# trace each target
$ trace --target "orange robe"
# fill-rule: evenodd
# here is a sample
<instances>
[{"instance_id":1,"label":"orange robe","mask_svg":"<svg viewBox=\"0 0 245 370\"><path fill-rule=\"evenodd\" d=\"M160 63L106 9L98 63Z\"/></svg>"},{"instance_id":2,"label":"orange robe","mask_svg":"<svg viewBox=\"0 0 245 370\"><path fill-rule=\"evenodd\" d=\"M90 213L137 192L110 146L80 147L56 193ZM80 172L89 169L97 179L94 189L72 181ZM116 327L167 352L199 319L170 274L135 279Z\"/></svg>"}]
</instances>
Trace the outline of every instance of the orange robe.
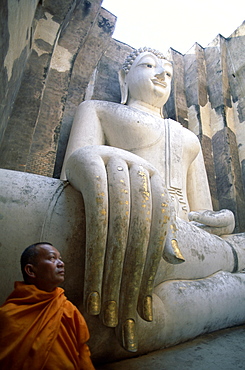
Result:
<instances>
[{"instance_id":1,"label":"orange robe","mask_svg":"<svg viewBox=\"0 0 245 370\"><path fill-rule=\"evenodd\" d=\"M65 297L63 289L57 288L51 292L46 292L38 289L33 285L28 285L21 282L15 282L15 289L0 309L0 369L5 370L68 370L70 369L95 370L90 358L90 352L86 343L89 338L89 332L85 321L83 317L76 307Z\"/></svg>"}]
</instances>

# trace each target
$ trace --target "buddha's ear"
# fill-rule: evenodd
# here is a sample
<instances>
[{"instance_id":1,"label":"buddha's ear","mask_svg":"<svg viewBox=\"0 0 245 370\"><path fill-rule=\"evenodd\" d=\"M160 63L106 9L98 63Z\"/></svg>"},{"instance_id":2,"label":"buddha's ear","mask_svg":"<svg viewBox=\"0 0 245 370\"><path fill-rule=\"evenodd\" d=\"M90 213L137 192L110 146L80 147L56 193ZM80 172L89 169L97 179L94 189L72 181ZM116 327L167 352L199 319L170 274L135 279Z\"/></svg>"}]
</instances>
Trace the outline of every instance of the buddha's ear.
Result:
<instances>
[{"instance_id":1,"label":"buddha's ear","mask_svg":"<svg viewBox=\"0 0 245 370\"><path fill-rule=\"evenodd\" d=\"M164 106L162 106L160 110L160 114L163 119L164 117L164 108L163 110Z\"/></svg>"},{"instance_id":2,"label":"buddha's ear","mask_svg":"<svg viewBox=\"0 0 245 370\"><path fill-rule=\"evenodd\" d=\"M126 80L126 74L124 70L125 69L121 69L118 73L119 79L120 88L121 92L121 104L126 104L128 96L128 86Z\"/></svg>"}]
</instances>

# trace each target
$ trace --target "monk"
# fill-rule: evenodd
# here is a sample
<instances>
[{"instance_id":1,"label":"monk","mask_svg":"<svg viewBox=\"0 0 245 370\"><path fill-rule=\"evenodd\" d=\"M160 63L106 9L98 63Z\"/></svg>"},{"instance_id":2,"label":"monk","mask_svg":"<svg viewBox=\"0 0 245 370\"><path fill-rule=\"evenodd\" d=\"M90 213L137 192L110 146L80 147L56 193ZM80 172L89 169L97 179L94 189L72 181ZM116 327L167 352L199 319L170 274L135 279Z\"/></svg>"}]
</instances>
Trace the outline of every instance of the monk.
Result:
<instances>
[{"instance_id":1,"label":"monk","mask_svg":"<svg viewBox=\"0 0 245 370\"><path fill-rule=\"evenodd\" d=\"M50 244L41 242L32 245L25 249L21 257L21 266L24 282L16 282L14 291L10 295L0 309L0 368L5 369L60 370L77 369L90 370L94 369L90 356L90 352L86 343L89 338L89 332L84 318L75 306L65 297L63 288L58 287L64 280L64 264L57 249Z\"/></svg>"}]
</instances>

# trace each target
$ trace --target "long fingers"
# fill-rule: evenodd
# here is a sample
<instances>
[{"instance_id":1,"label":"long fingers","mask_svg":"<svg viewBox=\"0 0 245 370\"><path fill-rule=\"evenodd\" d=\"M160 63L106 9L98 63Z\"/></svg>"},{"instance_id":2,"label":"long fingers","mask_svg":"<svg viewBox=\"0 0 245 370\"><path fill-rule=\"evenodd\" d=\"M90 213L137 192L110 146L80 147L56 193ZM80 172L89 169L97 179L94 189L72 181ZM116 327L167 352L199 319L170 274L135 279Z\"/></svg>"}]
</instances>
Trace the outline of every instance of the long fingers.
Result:
<instances>
[{"instance_id":1,"label":"long fingers","mask_svg":"<svg viewBox=\"0 0 245 370\"><path fill-rule=\"evenodd\" d=\"M166 189L162 182L162 180L158 174L154 174L151 178L152 213L152 218L149 242L147 254L140 290L138 302L138 311L141 317L147 321L153 321L152 304L152 295L155 277L163 251L166 239L170 216L169 206L170 200Z\"/></svg>"},{"instance_id":2,"label":"long fingers","mask_svg":"<svg viewBox=\"0 0 245 370\"><path fill-rule=\"evenodd\" d=\"M67 177L74 187L82 192L84 198L86 217L86 260L84 286L84 297L88 314L97 315L101 312L103 322L106 326L117 327L117 332L120 340L126 349L133 352L137 351L138 346L137 333L137 309L142 318L148 321L152 320L152 293L156 271L163 251L169 219L169 202L167 192L158 173L152 166L142 159L132 154L119 149L104 147L86 147L74 153L67 162Z\"/></svg>"},{"instance_id":3,"label":"long fingers","mask_svg":"<svg viewBox=\"0 0 245 370\"><path fill-rule=\"evenodd\" d=\"M87 312L92 315L99 315L101 307L101 295L103 274L104 262L107 238L108 220L108 203L107 180L107 176L104 163L100 156L94 155L91 159L91 153L84 151L77 151L69 159L67 163L67 169L66 173L68 179L76 189L81 191L84 199L86 218L86 243L85 264L84 287L84 301Z\"/></svg>"},{"instance_id":4,"label":"long fingers","mask_svg":"<svg viewBox=\"0 0 245 370\"><path fill-rule=\"evenodd\" d=\"M130 213L130 189L128 167L126 162L119 158L111 158L108 162L106 167L107 171L109 188L110 209L109 212L109 228L105 264L103 282L102 320L105 325L111 327L116 327L118 323L118 307L121 282L124 259L127 243Z\"/></svg>"},{"instance_id":5,"label":"long fingers","mask_svg":"<svg viewBox=\"0 0 245 370\"><path fill-rule=\"evenodd\" d=\"M118 329L119 333L119 338L122 334L122 345L128 350L133 352L137 351L138 343L136 330L137 308L139 291L144 267L148 244L150 231L152 206L150 184L148 171L144 170L142 166L134 164L130 167L131 203L131 212L129 232L122 279L120 299L120 320Z\"/></svg>"}]
</instances>

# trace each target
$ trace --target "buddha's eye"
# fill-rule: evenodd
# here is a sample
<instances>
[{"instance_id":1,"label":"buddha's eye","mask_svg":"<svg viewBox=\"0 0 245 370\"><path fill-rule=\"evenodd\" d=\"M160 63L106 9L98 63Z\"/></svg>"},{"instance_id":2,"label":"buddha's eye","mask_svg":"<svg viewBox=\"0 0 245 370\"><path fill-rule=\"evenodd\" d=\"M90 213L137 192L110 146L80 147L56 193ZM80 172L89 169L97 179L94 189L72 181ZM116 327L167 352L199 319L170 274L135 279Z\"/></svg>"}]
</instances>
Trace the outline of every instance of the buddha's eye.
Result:
<instances>
[{"instance_id":1,"label":"buddha's eye","mask_svg":"<svg viewBox=\"0 0 245 370\"><path fill-rule=\"evenodd\" d=\"M169 78L170 77L172 76L170 72L166 72L166 74Z\"/></svg>"},{"instance_id":2,"label":"buddha's eye","mask_svg":"<svg viewBox=\"0 0 245 370\"><path fill-rule=\"evenodd\" d=\"M148 69L149 68L153 68L153 65L149 64L147 64Z\"/></svg>"}]
</instances>

